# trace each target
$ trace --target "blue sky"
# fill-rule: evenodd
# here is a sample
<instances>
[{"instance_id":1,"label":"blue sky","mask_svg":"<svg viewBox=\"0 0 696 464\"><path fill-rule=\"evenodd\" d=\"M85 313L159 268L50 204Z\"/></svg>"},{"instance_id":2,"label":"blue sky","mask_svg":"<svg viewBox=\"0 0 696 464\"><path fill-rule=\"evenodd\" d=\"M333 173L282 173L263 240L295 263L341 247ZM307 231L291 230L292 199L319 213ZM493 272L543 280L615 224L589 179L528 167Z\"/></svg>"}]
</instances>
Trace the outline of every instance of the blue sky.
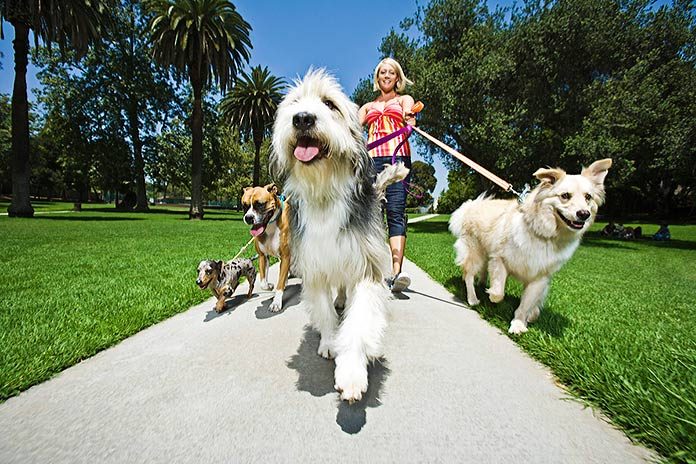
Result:
<instances>
[{"instance_id":1,"label":"blue sky","mask_svg":"<svg viewBox=\"0 0 696 464\"><path fill-rule=\"evenodd\" d=\"M291 79L303 75L310 66L322 66L335 74L348 94L352 93L360 79L370 75L379 59L378 48L382 39L392 28L397 29L400 21L416 11L416 0L385 1L377 2L365 0L342 2L313 0L281 1L246 0L233 2L242 16L252 25L253 30L251 36L253 47L250 65L268 66L273 74ZM4 55L0 60L2 67L0 71L0 93L11 94L14 76L12 42L14 31L6 22L3 26L6 38L0 42L0 52ZM446 171L440 160L435 160L437 182L436 195L446 187ZM36 70L30 65L27 82L29 89L37 88L38 83L35 77ZM509 0L489 0L489 7L512 4ZM419 76L408 76L416 81ZM414 159L419 159L416 149ZM33 99L31 89L29 98Z\"/></svg>"}]
</instances>

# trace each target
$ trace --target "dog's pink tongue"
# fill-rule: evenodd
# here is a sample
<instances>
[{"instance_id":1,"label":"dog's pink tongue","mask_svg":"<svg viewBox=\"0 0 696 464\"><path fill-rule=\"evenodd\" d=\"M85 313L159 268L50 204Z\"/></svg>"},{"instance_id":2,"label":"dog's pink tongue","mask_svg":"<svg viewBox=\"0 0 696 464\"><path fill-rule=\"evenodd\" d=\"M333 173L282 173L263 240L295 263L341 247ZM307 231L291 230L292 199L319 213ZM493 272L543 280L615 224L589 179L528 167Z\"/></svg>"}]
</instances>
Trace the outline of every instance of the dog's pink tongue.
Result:
<instances>
[{"instance_id":1,"label":"dog's pink tongue","mask_svg":"<svg viewBox=\"0 0 696 464\"><path fill-rule=\"evenodd\" d=\"M260 235L264 232L265 228L266 227L262 224L254 224L250 230L250 234L255 237L259 236Z\"/></svg>"},{"instance_id":2,"label":"dog's pink tongue","mask_svg":"<svg viewBox=\"0 0 696 464\"><path fill-rule=\"evenodd\" d=\"M319 147L315 141L308 137L301 137L298 141L297 145L294 151L294 155L297 159L301 161L306 162L310 161L318 155L319 151Z\"/></svg>"}]
</instances>

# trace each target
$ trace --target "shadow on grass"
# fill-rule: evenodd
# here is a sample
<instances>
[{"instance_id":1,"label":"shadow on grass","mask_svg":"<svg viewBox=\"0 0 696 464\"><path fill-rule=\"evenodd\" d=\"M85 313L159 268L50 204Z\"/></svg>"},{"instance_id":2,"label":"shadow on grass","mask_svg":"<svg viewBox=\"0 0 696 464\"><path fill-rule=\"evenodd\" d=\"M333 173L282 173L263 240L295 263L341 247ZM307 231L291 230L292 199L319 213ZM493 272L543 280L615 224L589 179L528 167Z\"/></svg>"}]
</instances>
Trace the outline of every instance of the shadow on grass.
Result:
<instances>
[{"instance_id":1,"label":"shadow on grass","mask_svg":"<svg viewBox=\"0 0 696 464\"><path fill-rule=\"evenodd\" d=\"M75 213L75 215L67 215L63 214L57 215L44 215L36 216L32 219L43 221L43 220L56 221L90 222L101 222L124 221L139 221L144 220L144 218L134 217L123 217L87 216L80 216L80 213Z\"/></svg>"},{"instance_id":2,"label":"shadow on grass","mask_svg":"<svg viewBox=\"0 0 696 464\"><path fill-rule=\"evenodd\" d=\"M379 398L385 381L391 372L384 359L368 365L368 389L360 401L352 404L338 399L338 394L334 388L334 362L323 358L317 354L320 337L319 333L307 325L297 353L286 363L289 368L297 371L299 375L296 385L298 391L308 392L315 397L320 397L330 394L334 394L339 402L336 419L337 423L345 433L352 434L359 433L367 421L367 408L375 408L381 405Z\"/></svg>"},{"instance_id":3,"label":"shadow on grass","mask_svg":"<svg viewBox=\"0 0 696 464\"><path fill-rule=\"evenodd\" d=\"M488 299L485 286L477 283L475 289L478 297L481 302L471 309L476 311L485 319L491 322L502 330L506 331L520 302L519 297L506 294L504 300L497 304L491 303ZM541 311L539 319L530 326L552 337L557 338L563 337L564 330L570 326L570 320L563 315L555 311L550 307L544 306ZM456 287L457 291L454 295L466 302L466 292L462 280L456 277L452 277L446 284Z\"/></svg>"},{"instance_id":4,"label":"shadow on grass","mask_svg":"<svg viewBox=\"0 0 696 464\"><path fill-rule=\"evenodd\" d=\"M643 238L630 241L625 241L604 237L598 232L589 232L584 236L582 246L603 248L624 249L634 251L639 250L640 246L648 246L660 248L667 248L689 250L696 250L696 242L693 241L679 240L674 239L666 241L657 241L650 238Z\"/></svg>"},{"instance_id":5,"label":"shadow on grass","mask_svg":"<svg viewBox=\"0 0 696 464\"><path fill-rule=\"evenodd\" d=\"M415 233L434 234L440 234L444 232L448 233L448 222L435 222L424 221L408 224L408 228Z\"/></svg>"}]
</instances>

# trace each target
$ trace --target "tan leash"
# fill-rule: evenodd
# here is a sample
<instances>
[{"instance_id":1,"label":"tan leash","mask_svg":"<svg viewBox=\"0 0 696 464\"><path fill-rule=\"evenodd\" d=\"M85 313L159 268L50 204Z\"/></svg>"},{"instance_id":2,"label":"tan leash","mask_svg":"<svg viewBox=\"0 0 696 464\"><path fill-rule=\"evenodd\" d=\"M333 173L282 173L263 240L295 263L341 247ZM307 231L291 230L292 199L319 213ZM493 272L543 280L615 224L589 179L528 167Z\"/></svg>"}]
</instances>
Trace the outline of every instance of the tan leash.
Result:
<instances>
[{"instance_id":1,"label":"tan leash","mask_svg":"<svg viewBox=\"0 0 696 464\"><path fill-rule=\"evenodd\" d=\"M240 250L232 259L233 260L238 258L254 240L254 237L252 237Z\"/></svg>"},{"instance_id":2,"label":"tan leash","mask_svg":"<svg viewBox=\"0 0 696 464\"><path fill-rule=\"evenodd\" d=\"M453 156L461 161L468 166L493 182L505 191L513 191L512 185L491 172L477 163L435 138L428 134L424 131L413 125L414 130L427 139Z\"/></svg>"},{"instance_id":3,"label":"tan leash","mask_svg":"<svg viewBox=\"0 0 696 464\"><path fill-rule=\"evenodd\" d=\"M518 197L518 201L522 202L529 190L528 186L521 192L517 192L512 185L472 160L415 126L410 127L434 144L439 147L494 183L507 192L512 192ZM424 108L423 102L418 101L413 106L410 114L413 116Z\"/></svg>"}]
</instances>

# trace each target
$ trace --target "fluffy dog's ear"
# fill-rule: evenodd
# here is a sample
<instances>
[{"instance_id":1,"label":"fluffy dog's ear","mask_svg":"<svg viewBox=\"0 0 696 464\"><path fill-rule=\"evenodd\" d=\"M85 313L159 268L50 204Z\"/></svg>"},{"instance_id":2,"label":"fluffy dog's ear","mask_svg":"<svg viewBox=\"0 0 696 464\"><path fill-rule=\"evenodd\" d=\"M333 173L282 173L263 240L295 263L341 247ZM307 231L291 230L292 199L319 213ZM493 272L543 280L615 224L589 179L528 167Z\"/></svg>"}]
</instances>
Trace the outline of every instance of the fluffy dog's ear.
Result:
<instances>
[{"instance_id":1,"label":"fluffy dog's ear","mask_svg":"<svg viewBox=\"0 0 696 464\"><path fill-rule=\"evenodd\" d=\"M609 169L612 164L612 159L608 158L606 159L598 160L591 164L589 167L585 168L581 171L581 175L590 179L596 185L603 185L604 181Z\"/></svg>"},{"instance_id":2,"label":"fluffy dog's ear","mask_svg":"<svg viewBox=\"0 0 696 464\"><path fill-rule=\"evenodd\" d=\"M548 168L544 169L538 169L533 175L543 183L547 183L552 186L566 175L565 171L559 168Z\"/></svg>"},{"instance_id":3,"label":"fluffy dog's ear","mask_svg":"<svg viewBox=\"0 0 696 464\"><path fill-rule=\"evenodd\" d=\"M269 192L273 194L277 194L278 190L275 184L273 183L266 185L264 188Z\"/></svg>"},{"instance_id":4,"label":"fluffy dog's ear","mask_svg":"<svg viewBox=\"0 0 696 464\"><path fill-rule=\"evenodd\" d=\"M217 270L221 270L222 269L223 261L220 260L215 262L215 267Z\"/></svg>"}]
</instances>

